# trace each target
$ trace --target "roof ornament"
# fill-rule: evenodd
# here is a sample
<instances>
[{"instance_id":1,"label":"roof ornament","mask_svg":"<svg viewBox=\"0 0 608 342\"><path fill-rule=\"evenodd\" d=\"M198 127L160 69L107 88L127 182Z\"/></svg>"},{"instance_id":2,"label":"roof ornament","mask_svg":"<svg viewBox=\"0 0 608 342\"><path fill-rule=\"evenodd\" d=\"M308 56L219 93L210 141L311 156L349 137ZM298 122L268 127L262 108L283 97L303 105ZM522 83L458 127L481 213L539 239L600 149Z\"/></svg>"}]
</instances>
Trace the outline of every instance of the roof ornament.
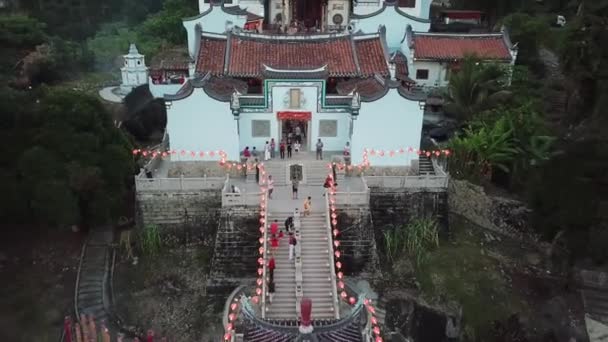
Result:
<instances>
[{"instance_id":1,"label":"roof ornament","mask_svg":"<svg viewBox=\"0 0 608 342\"><path fill-rule=\"evenodd\" d=\"M231 104L230 104L233 115L238 116L240 111L240 99L239 99L241 94L237 91L239 90L234 89L234 91L231 96Z\"/></svg>"},{"instance_id":2,"label":"roof ornament","mask_svg":"<svg viewBox=\"0 0 608 342\"><path fill-rule=\"evenodd\" d=\"M352 95L351 105L352 113L353 115L357 115L359 114L359 110L361 106L361 102L359 93L353 90Z\"/></svg>"}]
</instances>

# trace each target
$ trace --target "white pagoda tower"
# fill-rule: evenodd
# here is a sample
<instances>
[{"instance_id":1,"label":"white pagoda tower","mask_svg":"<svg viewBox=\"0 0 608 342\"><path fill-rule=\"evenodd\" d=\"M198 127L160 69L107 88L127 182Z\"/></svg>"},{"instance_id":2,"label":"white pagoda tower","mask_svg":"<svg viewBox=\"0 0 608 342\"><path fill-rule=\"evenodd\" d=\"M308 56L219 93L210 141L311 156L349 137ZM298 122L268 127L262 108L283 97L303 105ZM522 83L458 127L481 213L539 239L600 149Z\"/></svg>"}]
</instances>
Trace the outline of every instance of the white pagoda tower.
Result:
<instances>
[{"instance_id":1,"label":"white pagoda tower","mask_svg":"<svg viewBox=\"0 0 608 342\"><path fill-rule=\"evenodd\" d=\"M120 88L122 93L128 94L135 87L148 83L149 68L145 66L145 56L139 53L135 44L130 44L130 46L128 54L123 56L124 58L124 65L121 69L122 79L121 87Z\"/></svg>"}]
</instances>

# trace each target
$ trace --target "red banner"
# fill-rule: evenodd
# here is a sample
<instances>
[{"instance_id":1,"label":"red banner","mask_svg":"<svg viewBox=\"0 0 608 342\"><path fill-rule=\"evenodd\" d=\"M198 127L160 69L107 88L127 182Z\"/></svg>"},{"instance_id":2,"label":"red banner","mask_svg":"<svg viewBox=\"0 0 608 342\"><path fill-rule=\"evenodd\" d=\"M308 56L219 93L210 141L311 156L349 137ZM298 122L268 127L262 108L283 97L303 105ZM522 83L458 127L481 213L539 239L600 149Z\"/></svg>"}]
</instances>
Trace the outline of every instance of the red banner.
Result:
<instances>
[{"instance_id":1,"label":"red banner","mask_svg":"<svg viewBox=\"0 0 608 342\"><path fill-rule=\"evenodd\" d=\"M278 111L277 114L279 120L295 120L306 121L311 120L312 114L311 112L306 112L284 111Z\"/></svg>"}]
</instances>

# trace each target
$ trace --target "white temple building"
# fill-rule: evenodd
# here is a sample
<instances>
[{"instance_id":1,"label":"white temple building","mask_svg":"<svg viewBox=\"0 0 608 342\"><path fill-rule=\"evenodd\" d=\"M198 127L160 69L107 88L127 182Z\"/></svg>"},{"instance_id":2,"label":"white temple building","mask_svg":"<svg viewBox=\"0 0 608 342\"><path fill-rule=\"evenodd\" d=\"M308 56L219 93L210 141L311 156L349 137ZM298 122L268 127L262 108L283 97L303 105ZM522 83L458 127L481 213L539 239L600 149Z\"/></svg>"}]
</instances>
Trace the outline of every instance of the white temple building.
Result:
<instances>
[{"instance_id":1,"label":"white temple building","mask_svg":"<svg viewBox=\"0 0 608 342\"><path fill-rule=\"evenodd\" d=\"M128 54L124 55L124 65L121 69L121 75L122 79L121 88L121 92L127 94L134 88L148 83L149 71L145 63L145 59L144 55L140 54L135 44L130 44Z\"/></svg>"},{"instance_id":2,"label":"white temple building","mask_svg":"<svg viewBox=\"0 0 608 342\"><path fill-rule=\"evenodd\" d=\"M233 3L215 4L200 0L201 15L183 20L188 38L186 59L152 63L150 89L155 96L164 98L167 106L167 134L170 138L170 148L194 151L207 150L224 150L230 160L238 160L240 152L247 147L262 150L266 141L284 139L297 128L304 132L303 150L314 151L317 140L321 138L325 150L340 152L348 141L352 147L352 163L361 163L365 148L388 151L398 149L415 150L420 147L426 92L431 87L442 87L447 84L450 72L457 72L460 60L469 54L476 54L483 60L513 65L518 55L506 32L481 35L428 33L430 27L429 12L431 0L384 2L377 1L357 2L353 9L348 8L351 2L339 0L319 1L316 7L301 0L282 1L270 0L264 5L257 1L237 0ZM417 155L413 153L403 153L391 158L377 158L371 162L376 166L391 165L408 166ZM179 160L187 160L190 155L182 156Z\"/></svg>"}]
</instances>

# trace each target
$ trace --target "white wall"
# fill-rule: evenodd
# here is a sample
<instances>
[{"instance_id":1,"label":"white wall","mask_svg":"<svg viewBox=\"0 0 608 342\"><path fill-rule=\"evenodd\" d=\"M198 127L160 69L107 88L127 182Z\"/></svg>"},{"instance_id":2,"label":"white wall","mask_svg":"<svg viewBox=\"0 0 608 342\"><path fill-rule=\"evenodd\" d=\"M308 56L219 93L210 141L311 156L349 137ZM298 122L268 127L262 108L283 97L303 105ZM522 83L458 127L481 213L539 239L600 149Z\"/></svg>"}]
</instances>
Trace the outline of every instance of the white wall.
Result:
<instances>
[{"instance_id":1,"label":"white wall","mask_svg":"<svg viewBox=\"0 0 608 342\"><path fill-rule=\"evenodd\" d=\"M448 81L445 80L446 65L439 62L423 61L413 61L409 66L410 78L414 79L418 85L431 86L429 87L440 86L444 86L448 84ZM430 70L429 71L428 79L424 80L416 78L417 70L424 69Z\"/></svg>"},{"instance_id":2,"label":"white wall","mask_svg":"<svg viewBox=\"0 0 608 342\"><path fill-rule=\"evenodd\" d=\"M196 17L192 19L183 21L183 25L187 31L189 52L191 56L195 55L197 43L197 36L195 28L198 23L202 26L202 31L221 34L226 31L227 22L231 22L235 26L243 27L246 22L246 16L237 16L228 14L221 10L221 6L214 6L210 12L201 17Z\"/></svg>"},{"instance_id":3,"label":"white wall","mask_svg":"<svg viewBox=\"0 0 608 342\"><path fill-rule=\"evenodd\" d=\"M391 52L399 49L402 41L405 35L407 25L411 25L414 31L424 32L428 32L430 28L430 23L424 23L408 19L397 13L393 7L388 7L381 13L372 17L361 19L354 19L351 21L355 26L355 30L361 30L365 33L374 33L378 32L379 26L382 25L386 26L386 38L388 47Z\"/></svg>"},{"instance_id":4,"label":"white wall","mask_svg":"<svg viewBox=\"0 0 608 342\"><path fill-rule=\"evenodd\" d=\"M351 142L353 163L357 164L362 162L362 156L365 148L385 151L405 149L405 153L401 154L397 153L393 158L387 154L383 157L375 156L368 156L372 166L410 166L411 160L419 158L416 154L407 152L408 148L418 149L420 145L423 116L423 112L417 101L410 101L400 96L396 89L392 89L382 99L368 103L362 103L359 116L354 123L353 137Z\"/></svg>"},{"instance_id":5,"label":"white wall","mask_svg":"<svg viewBox=\"0 0 608 342\"><path fill-rule=\"evenodd\" d=\"M152 95L156 98L162 98L166 95L175 95L185 84L154 84L150 78L148 82L149 86L149 89Z\"/></svg>"},{"instance_id":6,"label":"white wall","mask_svg":"<svg viewBox=\"0 0 608 342\"><path fill-rule=\"evenodd\" d=\"M228 155L228 160L239 160L239 150L237 128L237 124L230 110L229 103L219 102L207 96L201 88L197 88L189 97L176 101L172 101L170 106L167 110L167 132L170 137L170 148L176 150L201 151L209 151L224 150ZM182 156L178 154L172 156L172 160L201 160L200 156L192 158L189 154Z\"/></svg>"},{"instance_id":7,"label":"white wall","mask_svg":"<svg viewBox=\"0 0 608 342\"><path fill-rule=\"evenodd\" d=\"M318 87L314 86L296 86L278 85L272 87L271 93L272 97L272 112L264 113L241 113L239 121L240 131L240 150L249 145L250 149L254 146L260 151L264 146L265 142L273 138L277 141L277 145L280 140L279 131L279 121L277 117L277 112L282 111L294 111L311 112L311 121L308 134L305 140L310 142L309 148L310 152L315 150L314 145L319 137L319 120L337 120L337 137L320 137L324 145L324 150L330 151L341 151L347 141L350 141L350 114L346 113L319 113L317 105L318 97ZM271 135L267 137L252 137L252 120L270 120L271 124ZM289 90L295 88L300 89L302 93L301 97L305 99L305 103L299 109L289 109Z\"/></svg>"}]
</instances>

